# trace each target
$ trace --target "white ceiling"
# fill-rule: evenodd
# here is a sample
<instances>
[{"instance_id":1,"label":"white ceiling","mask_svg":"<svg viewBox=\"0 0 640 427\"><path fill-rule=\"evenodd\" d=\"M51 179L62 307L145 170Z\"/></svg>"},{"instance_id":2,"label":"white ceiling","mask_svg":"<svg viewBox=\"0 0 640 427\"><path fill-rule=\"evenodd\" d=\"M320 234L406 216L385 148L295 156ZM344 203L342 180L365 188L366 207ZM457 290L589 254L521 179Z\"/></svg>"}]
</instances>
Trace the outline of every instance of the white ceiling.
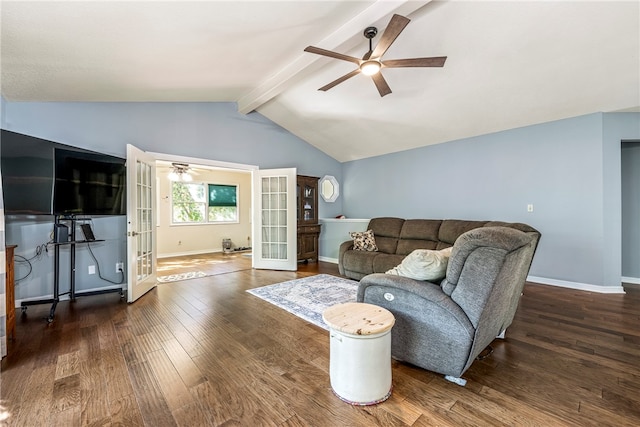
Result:
<instances>
[{"instance_id":1,"label":"white ceiling","mask_svg":"<svg viewBox=\"0 0 640 427\"><path fill-rule=\"evenodd\" d=\"M8 101L76 101L237 102L240 112L256 111L342 162L533 124L595 112L640 111L640 3L636 1L268 1L124 1L112 2L80 1L1 1L1 93ZM411 68L382 70L393 92L382 99L368 76L358 75L328 91L320 93L317 89L354 69L355 64L302 52L308 44L361 58L369 47L361 32L370 24L379 27L378 39L394 12L412 20L385 55L386 59L433 56L448 56L444 68Z\"/></svg>"}]
</instances>

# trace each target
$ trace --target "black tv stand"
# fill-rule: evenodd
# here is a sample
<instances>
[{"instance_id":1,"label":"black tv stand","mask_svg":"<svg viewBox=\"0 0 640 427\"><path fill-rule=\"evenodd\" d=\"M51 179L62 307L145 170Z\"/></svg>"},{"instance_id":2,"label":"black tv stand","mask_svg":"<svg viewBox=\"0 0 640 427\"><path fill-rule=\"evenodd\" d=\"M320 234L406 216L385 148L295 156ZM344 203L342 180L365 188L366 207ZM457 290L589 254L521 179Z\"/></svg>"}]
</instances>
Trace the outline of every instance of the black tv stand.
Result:
<instances>
[{"instance_id":1,"label":"black tv stand","mask_svg":"<svg viewBox=\"0 0 640 427\"><path fill-rule=\"evenodd\" d=\"M75 301L76 297L95 295L109 293L119 292L121 298L124 298L123 288L118 288L94 291L80 292L75 292L75 253L76 245L93 243L98 242L102 242L105 240L75 240L76 235L75 231L78 218L64 215L66 216L56 216L54 227L62 225L66 222L70 228L69 233L69 241L53 243L54 249L54 275L53 298L38 300L25 301L21 302L22 313L25 313L27 306L52 303L49 315L46 319L48 323L53 322L56 308L61 295L69 295L71 301ZM63 246L70 246L70 287L68 292L60 293L60 248Z\"/></svg>"}]
</instances>

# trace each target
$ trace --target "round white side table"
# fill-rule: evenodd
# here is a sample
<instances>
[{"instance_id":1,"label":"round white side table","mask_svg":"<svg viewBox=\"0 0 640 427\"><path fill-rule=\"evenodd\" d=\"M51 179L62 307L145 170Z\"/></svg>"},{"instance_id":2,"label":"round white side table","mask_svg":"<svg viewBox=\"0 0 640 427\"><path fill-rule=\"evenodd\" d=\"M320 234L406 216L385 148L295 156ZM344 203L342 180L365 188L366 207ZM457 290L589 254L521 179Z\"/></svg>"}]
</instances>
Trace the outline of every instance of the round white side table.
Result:
<instances>
[{"instance_id":1,"label":"round white side table","mask_svg":"<svg viewBox=\"0 0 640 427\"><path fill-rule=\"evenodd\" d=\"M323 312L323 319L330 329L330 380L333 391L341 400L354 405L373 405L386 400L391 394L392 385L391 364L391 329L395 322L393 314L384 308L365 303L346 303L330 307Z\"/></svg>"}]
</instances>

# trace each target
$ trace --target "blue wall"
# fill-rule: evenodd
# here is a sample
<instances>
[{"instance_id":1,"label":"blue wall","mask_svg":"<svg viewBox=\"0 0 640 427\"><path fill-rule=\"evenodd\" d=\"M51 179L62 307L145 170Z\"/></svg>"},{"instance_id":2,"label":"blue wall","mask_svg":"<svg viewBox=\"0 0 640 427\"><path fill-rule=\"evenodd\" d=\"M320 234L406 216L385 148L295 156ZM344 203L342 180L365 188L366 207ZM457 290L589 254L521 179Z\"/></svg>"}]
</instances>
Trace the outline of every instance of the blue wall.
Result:
<instances>
[{"instance_id":1,"label":"blue wall","mask_svg":"<svg viewBox=\"0 0 640 427\"><path fill-rule=\"evenodd\" d=\"M622 262L622 203L621 140L640 140L640 113L593 114L410 150L341 164L258 114L240 115L233 103L15 103L2 100L2 128L124 157L127 142L147 151L256 165L261 168L298 167L298 173L319 176L334 175L341 184L341 196L335 204L320 202L320 217L330 218L343 213L349 218L367 218L376 217L487 219L525 222L541 230L542 238L530 275L543 283L590 288L619 288ZM41 241L40 235L22 247L25 251ZM321 249L321 256L330 257L332 252ZM534 204L534 212L527 213L527 204Z\"/></svg>"},{"instance_id":2,"label":"blue wall","mask_svg":"<svg viewBox=\"0 0 640 427\"><path fill-rule=\"evenodd\" d=\"M2 128L58 142L122 157L126 157L126 144L132 144L145 151L246 164L257 165L262 169L271 168L296 167L299 174L315 176L333 175L341 182L341 164L319 150L257 113L247 115L239 114L235 103L69 103L5 102L6 112ZM319 203L320 215L336 216L341 210L341 199L332 204Z\"/></svg>"},{"instance_id":3,"label":"blue wall","mask_svg":"<svg viewBox=\"0 0 640 427\"><path fill-rule=\"evenodd\" d=\"M397 216L407 218L444 218L498 220L529 223L543 234L529 275L545 283L583 287L619 287L621 274L620 203L620 142L622 138L640 138L640 113L623 114L594 114L532 126L346 163L343 168L344 206L347 217ZM534 204L534 212L527 213L527 204Z\"/></svg>"},{"instance_id":4,"label":"blue wall","mask_svg":"<svg viewBox=\"0 0 640 427\"><path fill-rule=\"evenodd\" d=\"M299 174L317 176L332 175L342 182L342 164L257 113L246 115L238 113L235 103L67 103L9 102L3 99L1 128L75 146L126 158L126 144L132 144L145 151L245 164L256 165L261 169L291 167L296 167ZM126 260L126 222L124 217L94 219L95 234L106 242L92 245L106 277L112 280L119 278L115 273L115 262ZM16 253L31 258L36 247L50 239L53 217L36 218L8 217L7 242L20 245ZM52 294L52 259L45 253L40 259L34 261L34 272L16 287L16 300ZM87 250L79 245L77 255L77 290L98 288L112 285L86 273L89 265L95 264ZM334 203L319 202L319 216L333 217L342 212L342 197ZM62 291L68 281L68 274L65 266L61 278ZM18 263L17 276L25 275L28 268ZM63 265L69 262L63 252Z\"/></svg>"}]
</instances>

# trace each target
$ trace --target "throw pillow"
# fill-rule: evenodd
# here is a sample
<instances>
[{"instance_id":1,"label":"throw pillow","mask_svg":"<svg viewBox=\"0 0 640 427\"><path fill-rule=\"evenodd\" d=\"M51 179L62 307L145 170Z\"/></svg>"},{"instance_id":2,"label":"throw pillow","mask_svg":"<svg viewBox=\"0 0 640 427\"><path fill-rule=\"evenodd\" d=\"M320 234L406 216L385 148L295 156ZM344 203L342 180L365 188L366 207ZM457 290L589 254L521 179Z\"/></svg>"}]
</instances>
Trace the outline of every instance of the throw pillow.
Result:
<instances>
[{"instance_id":1,"label":"throw pillow","mask_svg":"<svg viewBox=\"0 0 640 427\"><path fill-rule=\"evenodd\" d=\"M446 269L452 248L448 248L441 250L416 249L404 258L401 264L387 271L386 274L396 275L411 278L417 280L424 280L433 281L444 278L446 274Z\"/></svg>"},{"instance_id":2,"label":"throw pillow","mask_svg":"<svg viewBox=\"0 0 640 427\"><path fill-rule=\"evenodd\" d=\"M375 241L374 234L372 230L368 230L364 232L350 232L350 235L353 240L354 250L367 251L378 251Z\"/></svg>"}]
</instances>

